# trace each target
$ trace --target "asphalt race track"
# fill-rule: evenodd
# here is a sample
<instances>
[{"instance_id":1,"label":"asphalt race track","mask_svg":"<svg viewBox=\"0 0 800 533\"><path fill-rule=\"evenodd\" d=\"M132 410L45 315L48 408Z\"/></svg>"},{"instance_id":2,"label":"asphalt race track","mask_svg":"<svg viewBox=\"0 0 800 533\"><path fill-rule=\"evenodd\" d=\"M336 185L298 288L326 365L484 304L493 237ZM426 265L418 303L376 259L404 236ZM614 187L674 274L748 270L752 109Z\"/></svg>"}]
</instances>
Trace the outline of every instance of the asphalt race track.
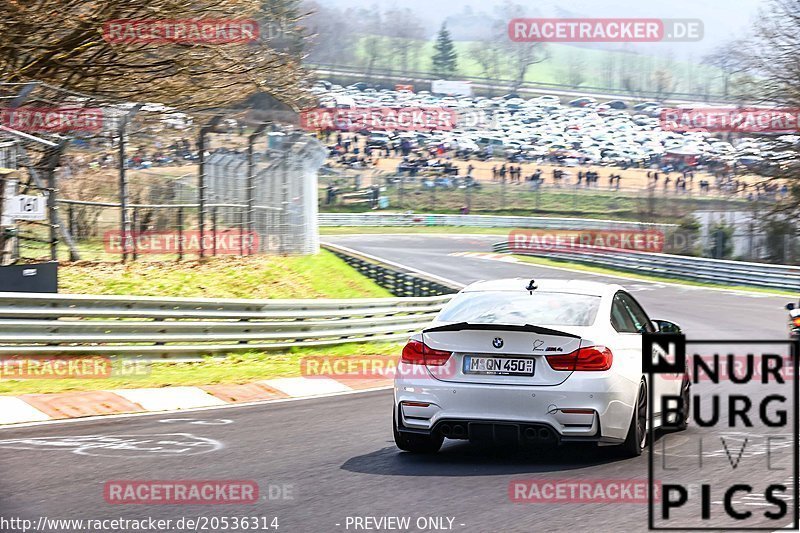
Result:
<instances>
[{"instance_id":1,"label":"asphalt race track","mask_svg":"<svg viewBox=\"0 0 800 533\"><path fill-rule=\"evenodd\" d=\"M645 531L648 525L646 503L511 503L508 486L513 480L647 480L648 452L636 459L620 459L610 450L575 446L543 451L510 451L449 442L437 456L421 457L398 452L392 441L390 390L342 396L203 411L71 422L0 430L0 515L27 518L153 518L261 516L278 518L281 532L357 531L348 517L409 516L413 526L418 517L451 517L453 532ZM602 276L449 254L466 251L488 251L498 237L472 236L332 236L324 239L463 283L501 277L594 279L619 283L629 288L654 318L675 320L690 338L784 339L786 335L785 298L608 278ZM733 505L759 514L776 508L760 496L767 483L790 481L785 498L791 498L792 460L786 428L768 428L755 418L753 428L724 429L691 427L687 432L662 436L656 444L656 457L672 470L663 477L712 484L711 518L704 526L730 526L718 488L745 481L753 486L752 495L738 494ZM104 484L110 480L164 480L209 479L254 480L260 485L262 503L255 505L177 506L171 505L110 505L103 499ZM699 526L699 489L679 512ZM769 391L752 383L744 387L754 402ZM724 382L717 385L702 383L695 390L714 392L735 386ZM779 529L791 522L791 512L784 520L749 524ZM737 467L732 467L729 454L720 453L720 433L725 435ZM698 437L706 434L703 464L698 463ZM768 434L785 443L765 452ZM441 531L432 526L401 531ZM77 441L76 436L105 437ZM746 438L746 451L738 456Z\"/></svg>"}]
</instances>

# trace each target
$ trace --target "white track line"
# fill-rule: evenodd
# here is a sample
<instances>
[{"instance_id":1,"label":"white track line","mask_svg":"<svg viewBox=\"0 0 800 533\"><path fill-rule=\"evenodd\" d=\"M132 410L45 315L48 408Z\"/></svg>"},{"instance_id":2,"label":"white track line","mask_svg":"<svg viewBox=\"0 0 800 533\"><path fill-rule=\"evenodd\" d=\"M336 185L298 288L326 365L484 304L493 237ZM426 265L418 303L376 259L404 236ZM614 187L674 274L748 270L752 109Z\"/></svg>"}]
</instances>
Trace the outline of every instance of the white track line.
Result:
<instances>
[{"instance_id":1,"label":"white track line","mask_svg":"<svg viewBox=\"0 0 800 533\"><path fill-rule=\"evenodd\" d=\"M206 392L198 387L184 386L174 387L130 389L117 389L108 391L142 407L149 411L187 410L192 408L227 405L226 402Z\"/></svg>"},{"instance_id":2,"label":"white track line","mask_svg":"<svg viewBox=\"0 0 800 533\"><path fill-rule=\"evenodd\" d=\"M333 379L321 377L317 378L295 377L288 378L278 378L258 381L257 383L263 384L294 397L301 397L316 396L333 393L344 392L352 390L351 388Z\"/></svg>"},{"instance_id":3,"label":"white track line","mask_svg":"<svg viewBox=\"0 0 800 533\"><path fill-rule=\"evenodd\" d=\"M132 413L96 416L22 423L11 425L0 426L0 432L18 428L49 425L77 423L91 421L103 421L113 419L168 415L176 413L183 414L193 412L200 412L259 406L268 404L320 399L320 398L351 395L393 389L392 385L367 389L346 391L307 397L289 398L262 400L250 402L232 403L218 406L202 407L187 409L179 409L155 412Z\"/></svg>"},{"instance_id":4,"label":"white track line","mask_svg":"<svg viewBox=\"0 0 800 533\"><path fill-rule=\"evenodd\" d=\"M35 408L19 398L12 396L0 396L0 424L14 424L32 422L50 421L50 417L43 412Z\"/></svg>"}]
</instances>

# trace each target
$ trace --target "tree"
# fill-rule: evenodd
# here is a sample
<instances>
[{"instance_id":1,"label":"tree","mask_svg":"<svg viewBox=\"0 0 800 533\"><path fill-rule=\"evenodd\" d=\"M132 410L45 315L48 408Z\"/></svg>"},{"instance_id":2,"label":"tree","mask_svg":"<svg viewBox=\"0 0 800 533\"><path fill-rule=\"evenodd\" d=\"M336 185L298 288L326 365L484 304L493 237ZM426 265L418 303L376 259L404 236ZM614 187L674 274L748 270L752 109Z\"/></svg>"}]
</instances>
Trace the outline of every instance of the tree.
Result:
<instances>
[{"instance_id":1,"label":"tree","mask_svg":"<svg viewBox=\"0 0 800 533\"><path fill-rule=\"evenodd\" d=\"M446 27L446 24L442 24L437 36L434 46L434 54L432 60L434 73L446 78L454 75L457 69L457 55L454 44Z\"/></svg>"},{"instance_id":2,"label":"tree","mask_svg":"<svg viewBox=\"0 0 800 533\"><path fill-rule=\"evenodd\" d=\"M765 245L767 256L767 261L773 263L781 263L785 264L790 263L797 258L798 248L798 227L796 221L787 219L786 217L773 215L765 218L761 223L762 229L765 235Z\"/></svg>"},{"instance_id":3,"label":"tree","mask_svg":"<svg viewBox=\"0 0 800 533\"><path fill-rule=\"evenodd\" d=\"M658 100L664 100L675 91L676 86L676 82L672 75L671 69L659 68L653 72L651 83L654 91Z\"/></svg>"},{"instance_id":4,"label":"tree","mask_svg":"<svg viewBox=\"0 0 800 533\"><path fill-rule=\"evenodd\" d=\"M422 22L416 14L409 8L393 9L386 12L385 18L393 23L388 28L388 36L392 38L391 44L396 58L396 63L399 67L401 73L406 74L409 70L409 65L412 61L414 55L419 49L420 40L424 39L425 34Z\"/></svg>"},{"instance_id":5,"label":"tree","mask_svg":"<svg viewBox=\"0 0 800 533\"><path fill-rule=\"evenodd\" d=\"M187 1L179 0L40 0L34 2L7 0L0 4L0 77L6 82L41 81L112 102L158 102L187 110L227 107L240 102L250 94L263 92L295 108L303 107L308 97L302 88L307 73L301 68L302 56L296 45L274 48L265 39L223 44L210 42L154 43L134 39L125 41L109 39L105 29L105 24L115 21L202 19L233 20L253 19L262 23L279 12L282 26L299 25L296 0L232 0L221 2L214 0Z\"/></svg>"},{"instance_id":6,"label":"tree","mask_svg":"<svg viewBox=\"0 0 800 533\"><path fill-rule=\"evenodd\" d=\"M782 106L795 109L800 108L800 18L797 14L797 0L768 0L767 8L761 11L753 37L735 44L737 72L743 66L748 70L747 75L737 77L737 91L753 100L769 102L771 106ZM763 152L772 152L773 158L768 173L771 178L787 185L789 196L773 206L773 212L783 212L791 219L797 220L800 215L800 145L790 136L780 136L763 140L769 144Z\"/></svg>"},{"instance_id":7,"label":"tree","mask_svg":"<svg viewBox=\"0 0 800 533\"><path fill-rule=\"evenodd\" d=\"M262 40L271 48L275 50L289 53L296 57L302 57L306 49L306 42L311 35L307 35L306 30L300 25L300 21L307 19L309 12L302 12L298 1L274 0L260 0L260 6L258 19L260 23L260 32Z\"/></svg>"},{"instance_id":8,"label":"tree","mask_svg":"<svg viewBox=\"0 0 800 533\"><path fill-rule=\"evenodd\" d=\"M740 73L744 66L744 59L742 53L743 47L743 43L738 41L734 41L718 47L711 53L702 58L702 63L718 68L722 81L722 90L724 96L729 96L732 79L737 73Z\"/></svg>"},{"instance_id":9,"label":"tree","mask_svg":"<svg viewBox=\"0 0 800 533\"><path fill-rule=\"evenodd\" d=\"M611 51L607 51L602 57L601 70L604 87L612 89L617 87L617 62L618 56L617 52Z\"/></svg>"},{"instance_id":10,"label":"tree","mask_svg":"<svg viewBox=\"0 0 800 533\"><path fill-rule=\"evenodd\" d=\"M315 2L304 4L310 13L306 21L310 37L309 50L309 60L315 63L325 65L330 64L338 66L343 65L351 65L355 57L355 50L356 38L352 30L352 20L358 18L349 10L343 11L333 7L321 5Z\"/></svg>"},{"instance_id":11,"label":"tree","mask_svg":"<svg viewBox=\"0 0 800 533\"><path fill-rule=\"evenodd\" d=\"M495 39L485 39L471 43L468 49L468 53L470 58L475 61L481 70L482 75L487 78L494 80L501 78L501 74L503 51L502 45ZM490 85L489 94L492 95L494 91L493 86Z\"/></svg>"},{"instance_id":12,"label":"tree","mask_svg":"<svg viewBox=\"0 0 800 533\"><path fill-rule=\"evenodd\" d=\"M665 79L655 76L653 70L652 57L646 57L634 52L621 56L622 64L619 69L621 87L637 99L647 99L652 97L649 93L648 88L652 87L653 83L664 83Z\"/></svg>"},{"instance_id":13,"label":"tree","mask_svg":"<svg viewBox=\"0 0 800 533\"><path fill-rule=\"evenodd\" d=\"M568 84L576 88L586 81L586 64L581 53L570 52L566 58L564 70L564 76Z\"/></svg>"},{"instance_id":14,"label":"tree","mask_svg":"<svg viewBox=\"0 0 800 533\"><path fill-rule=\"evenodd\" d=\"M538 42L514 42L505 37L502 42L506 64L513 81L512 91L517 91L524 81L531 65L545 61L549 57L544 43ZM497 9L498 17L493 24L493 31L495 35L506 35L507 21L512 19L524 17L529 15L524 6L507 1Z\"/></svg>"},{"instance_id":15,"label":"tree","mask_svg":"<svg viewBox=\"0 0 800 533\"><path fill-rule=\"evenodd\" d=\"M709 227L709 238L706 250L707 256L717 259L731 259L734 250L733 246L734 226L728 225L723 221L719 221Z\"/></svg>"},{"instance_id":16,"label":"tree","mask_svg":"<svg viewBox=\"0 0 800 533\"><path fill-rule=\"evenodd\" d=\"M358 19L361 21L361 31L364 35L361 44L365 60L366 72L366 77L370 79L373 69L379 64L385 53L385 38L382 34L383 26L383 19L380 12L375 5L370 10L364 9L360 10Z\"/></svg>"}]
</instances>

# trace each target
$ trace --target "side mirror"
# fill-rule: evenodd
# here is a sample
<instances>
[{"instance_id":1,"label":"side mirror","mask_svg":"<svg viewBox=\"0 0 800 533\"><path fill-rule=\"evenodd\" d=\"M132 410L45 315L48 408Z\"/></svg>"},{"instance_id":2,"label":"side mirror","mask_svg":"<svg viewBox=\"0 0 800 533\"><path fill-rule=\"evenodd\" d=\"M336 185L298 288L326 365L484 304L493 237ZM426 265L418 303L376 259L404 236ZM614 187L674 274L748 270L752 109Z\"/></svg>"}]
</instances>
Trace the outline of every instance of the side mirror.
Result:
<instances>
[{"instance_id":1,"label":"side mirror","mask_svg":"<svg viewBox=\"0 0 800 533\"><path fill-rule=\"evenodd\" d=\"M795 308L795 304L793 303L789 303L786 305L786 309L790 311L794 310Z\"/></svg>"},{"instance_id":2,"label":"side mirror","mask_svg":"<svg viewBox=\"0 0 800 533\"><path fill-rule=\"evenodd\" d=\"M681 327L677 324L673 322L665 320L660 320L654 319L652 321L656 327L657 331L661 333L681 333Z\"/></svg>"}]
</instances>

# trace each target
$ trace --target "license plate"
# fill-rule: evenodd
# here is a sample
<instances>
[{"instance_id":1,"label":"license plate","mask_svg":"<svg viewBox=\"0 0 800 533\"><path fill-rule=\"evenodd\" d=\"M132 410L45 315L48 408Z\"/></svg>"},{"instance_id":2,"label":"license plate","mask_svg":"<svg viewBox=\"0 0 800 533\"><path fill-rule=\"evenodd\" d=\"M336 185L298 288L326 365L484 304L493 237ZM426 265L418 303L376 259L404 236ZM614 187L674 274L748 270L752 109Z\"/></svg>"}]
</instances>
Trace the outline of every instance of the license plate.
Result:
<instances>
[{"instance_id":1,"label":"license plate","mask_svg":"<svg viewBox=\"0 0 800 533\"><path fill-rule=\"evenodd\" d=\"M464 356L464 373L469 374L508 375L532 376L534 373L534 360L529 358L489 357Z\"/></svg>"}]
</instances>

